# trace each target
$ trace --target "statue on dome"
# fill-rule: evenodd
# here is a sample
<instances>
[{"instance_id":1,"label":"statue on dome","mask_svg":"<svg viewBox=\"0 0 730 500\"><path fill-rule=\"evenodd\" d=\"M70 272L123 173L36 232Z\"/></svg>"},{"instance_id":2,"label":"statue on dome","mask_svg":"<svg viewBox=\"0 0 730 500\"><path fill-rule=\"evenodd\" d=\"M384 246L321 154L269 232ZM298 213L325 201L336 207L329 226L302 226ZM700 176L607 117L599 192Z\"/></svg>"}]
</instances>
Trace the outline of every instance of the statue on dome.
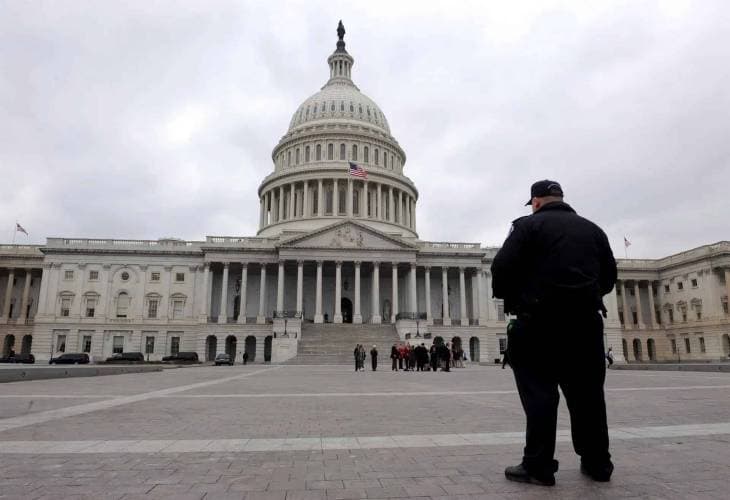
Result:
<instances>
[{"instance_id":1,"label":"statue on dome","mask_svg":"<svg viewBox=\"0 0 730 500\"><path fill-rule=\"evenodd\" d=\"M337 34L340 41L343 41L344 36L346 32L343 24L341 20L340 19L337 29Z\"/></svg>"}]
</instances>

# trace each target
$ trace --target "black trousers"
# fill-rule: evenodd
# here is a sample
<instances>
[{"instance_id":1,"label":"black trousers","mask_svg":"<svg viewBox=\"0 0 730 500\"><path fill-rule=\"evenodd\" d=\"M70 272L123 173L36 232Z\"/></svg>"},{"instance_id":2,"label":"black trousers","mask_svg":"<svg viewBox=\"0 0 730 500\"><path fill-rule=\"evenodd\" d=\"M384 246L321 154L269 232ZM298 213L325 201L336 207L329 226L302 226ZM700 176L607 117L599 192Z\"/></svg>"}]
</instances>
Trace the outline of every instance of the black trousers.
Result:
<instances>
[{"instance_id":1,"label":"black trousers","mask_svg":"<svg viewBox=\"0 0 730 500\"><path fill-rule=\"evenodd\" d=\"M603 323L599 313L577 313L573 310L554 314L519 318L508 335L508 351L522 405L526 415L527 425L523 464L532 474L550 474L558 470L558 463L554 458L559 397L558 387L562 390L570 413L571 433L574 450L586 463L602 466L610 462L609 443L604 392L606 370L603 346Z\"/></svg>"},{"instance_id":2,"label":"black trousers","mask_svg":"<svg viewBox=\"0 0 730 500\"><path fill-rule=\"evenodd\" d=\"M391 358L392 360L392 371L398 371L398 367L397 358Z\"/></svg>"},{"instance_id":3,"label":"black trousers","mask_svg":"<svg viewBox=\"0 0 730 500\"><path fill-rule=\"evenodd\" d=\"M375 358L371 357L371 363L372 371L376 371L377 365L377 358Z\"/></svg>"}]
</instances>

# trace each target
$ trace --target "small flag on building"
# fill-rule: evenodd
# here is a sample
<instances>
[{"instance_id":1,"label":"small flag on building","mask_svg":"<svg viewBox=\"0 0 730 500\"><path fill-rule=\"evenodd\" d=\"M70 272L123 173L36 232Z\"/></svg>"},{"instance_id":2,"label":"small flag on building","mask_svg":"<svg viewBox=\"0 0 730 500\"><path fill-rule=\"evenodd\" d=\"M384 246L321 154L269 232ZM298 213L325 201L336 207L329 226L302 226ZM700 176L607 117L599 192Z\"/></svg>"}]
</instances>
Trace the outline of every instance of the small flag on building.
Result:
<instances>
[{"instance_id":1,"label":"small flag on building","mask_svg":"<svg viewBox=\"0 0 730 500\"><path fill-rule=\"evenodd\" d=\"M625 235L624 239L624 243L626 249L627 248L631 245L631 243Z\"/></svg>"},{"instance_id":2,"label":"small flag on building","mask_svg":"<svg viewBox=\"0 0 730 500\"><path fill-rule=\"evenodd\" d=\"M27 231L18 223L16 221L16 231L22 232L23 233L27 235L28 235Z\"/></svg>"},{"instance_id":3,"label":"small flag on building","mask_svg":"<svg viewBox=\"0 0 730 500\"><path fill-rule=\"evenodd\" d=\"M350 162L349 165L349 171L350 175L357 176L355 177L367 178L367 173L363 168L359 166L354 163Z\"/></svg>"}]
</instances>

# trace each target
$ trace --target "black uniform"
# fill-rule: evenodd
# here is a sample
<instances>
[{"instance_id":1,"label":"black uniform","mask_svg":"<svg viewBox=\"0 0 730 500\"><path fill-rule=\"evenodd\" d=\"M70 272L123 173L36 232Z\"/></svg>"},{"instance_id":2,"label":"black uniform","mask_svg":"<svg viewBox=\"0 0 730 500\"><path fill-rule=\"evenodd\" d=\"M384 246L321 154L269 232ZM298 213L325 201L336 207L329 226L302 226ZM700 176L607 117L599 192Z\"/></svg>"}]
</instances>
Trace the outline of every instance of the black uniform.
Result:
<instances>
[{"instance_id":1,"label":"black uniform","mask_svg":"<svg viewBox=\"0 0 730 500\"><path fill-rule=\"evenodd\" d=\"M603 338L603 323L599 311L605 311L601 298L612 290L617 276L616 264L605 233L595 224L577 215L570 206L562 202L552 202L545 205L532 215L515 220L512 231L492 263L493 291L495 297L504 299L505 312L517 315L517 319L509 333L507 351L527 420L526 444L522 463L527 471L537 476L550 475L557 470L558 462L554 460L557 412L559 397L558 386L562 389L570 412L574 448L587 466L602 467L610 464L609 446L604 393L605 369Z\"/></svg>"},{"instance_id":2,"label":"black uniform","mask_svg":"<svg viewBox=\"0 0 730 500\"><path fill-rule=\"evenodd\" d=\"M373 371L376 371L377 367L377 363L378 353L377 348L373 347L370 352L371 360L371 367Z\"/></svg>"}]
</instances>

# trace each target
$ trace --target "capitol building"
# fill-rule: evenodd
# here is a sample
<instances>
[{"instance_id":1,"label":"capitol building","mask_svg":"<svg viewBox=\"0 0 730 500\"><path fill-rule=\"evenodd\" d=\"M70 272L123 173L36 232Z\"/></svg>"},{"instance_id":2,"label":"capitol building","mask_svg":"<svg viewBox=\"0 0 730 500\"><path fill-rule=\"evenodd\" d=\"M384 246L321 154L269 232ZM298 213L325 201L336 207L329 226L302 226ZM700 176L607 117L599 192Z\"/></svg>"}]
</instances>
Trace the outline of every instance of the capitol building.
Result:
<instances>
[{"instance_id":1,"label":"capitol building","mask_svg":"<svg viewBox=\"0 0 730 500\"><path fill-rule=\"evenodd\" d=\"M358 342L378 343L384 359L392 342L457 342L472 362L495 362L504 346L506 322L502 301L492 298L490 264L498 249L475 242L436 242L419 240L417 221L418 188L406 174L406 153L393 135L385 113L353 81L354 58L347 52L341 25L335 51L327 58L328 78L324 86L295 109L287 131L272 151L273 171L259 184L259 227L256 236L207 236L204 241L47 238L45 246L0 245L0 344L3 353L33 353L39 362L64 352L87 352L96 361L118 352L142 352L150 361L183 351L196 351L201 360L211 360L216 353L227 352L239 361L245 351L252 362L338 362ZM658 260L619 260L619 284L606 298L605 339L619 361L706 360L727 359L730 354L728 299L730 292L730 242L719 242Z\"/></svg>"}]
</instances>

